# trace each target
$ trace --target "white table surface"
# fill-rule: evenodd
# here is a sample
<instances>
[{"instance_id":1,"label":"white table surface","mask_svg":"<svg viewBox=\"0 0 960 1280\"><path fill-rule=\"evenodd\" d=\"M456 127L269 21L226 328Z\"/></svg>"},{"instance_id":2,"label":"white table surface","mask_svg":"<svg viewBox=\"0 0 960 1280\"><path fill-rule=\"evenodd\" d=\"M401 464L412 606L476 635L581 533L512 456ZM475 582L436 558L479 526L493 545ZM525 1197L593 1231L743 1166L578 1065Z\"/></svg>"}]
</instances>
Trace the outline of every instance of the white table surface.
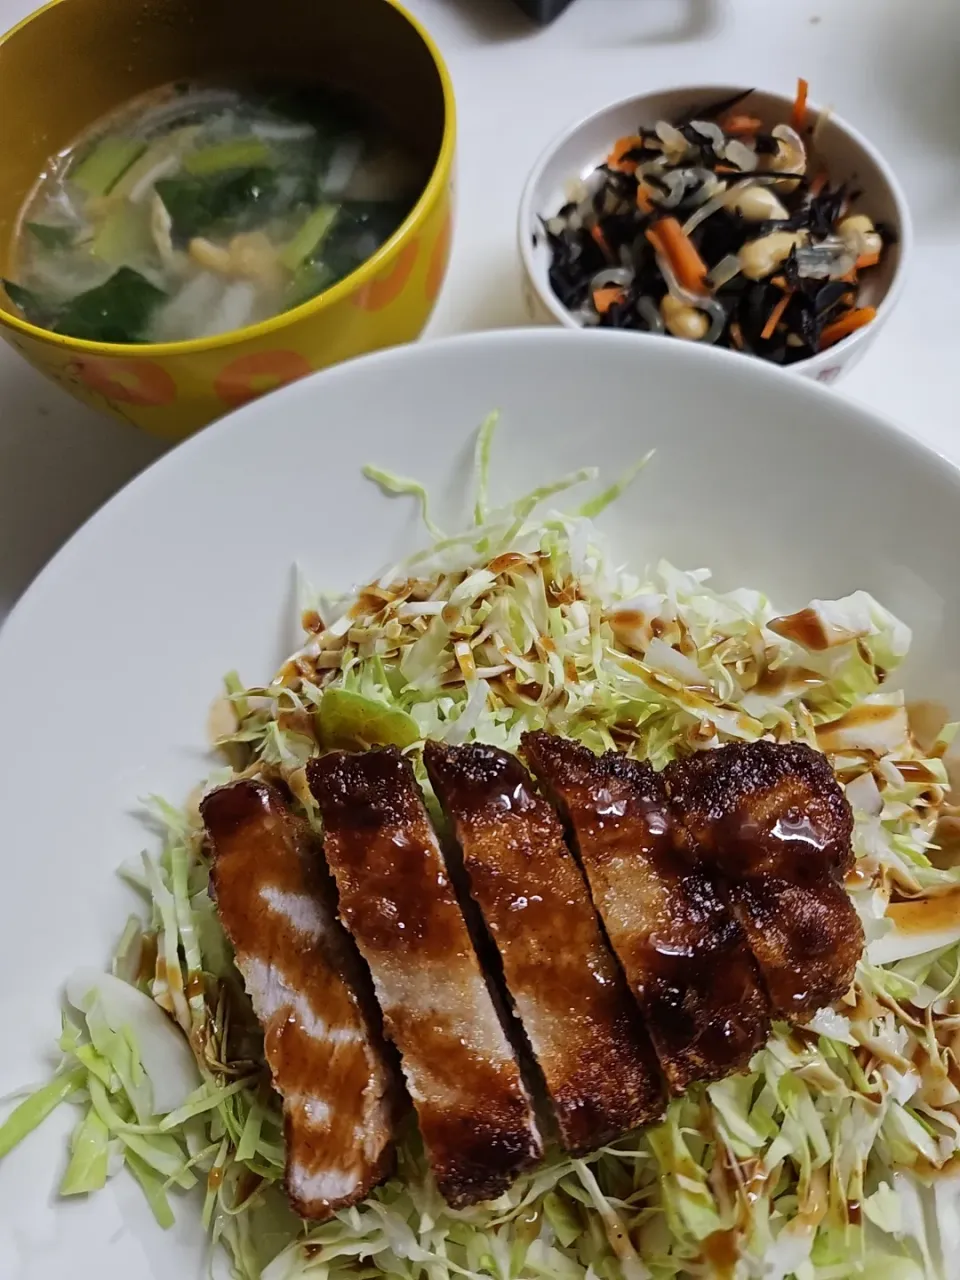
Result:
<instances>
[{"instance_id":1,"label":"white table surface","mask_svg":"<svg viewBox=\"0 0 960 1280\"><path fill-rule=\"evenodd\" d=\"M900 306L881 336L839 390L893 417L936 449L960 462L960 419L956 404L960 375L960 8L956 0L577 0L553 26L537 30L506 0L407 0L435 35L452 71L459 105L458 217L449 276L426 337L525 323L513 233L523 178L544 145L568 122L620 96L682 82L744 82L782 89L804 74L816 100L831 104L872 138L897 169L912 205L918 241L911 276ZM159 443L75 403L0 343L0 618L39 569L88 515L162 451ZM6 29L32 9L31 0L0 0L0 26ZM864 458L864 481L869 483L869 457Z\"/></svg>"}]
</instances>

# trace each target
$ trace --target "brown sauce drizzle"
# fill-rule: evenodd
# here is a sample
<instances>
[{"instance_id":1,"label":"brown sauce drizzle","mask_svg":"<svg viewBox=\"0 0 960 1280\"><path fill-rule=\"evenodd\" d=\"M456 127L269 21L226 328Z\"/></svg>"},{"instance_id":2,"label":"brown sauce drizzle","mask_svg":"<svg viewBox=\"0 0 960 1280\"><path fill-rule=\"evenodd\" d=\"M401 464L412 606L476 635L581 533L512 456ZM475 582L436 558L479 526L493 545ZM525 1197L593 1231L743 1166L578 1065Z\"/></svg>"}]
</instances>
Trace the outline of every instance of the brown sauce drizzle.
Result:
<instances>
[{"instance_id":1,"label":"brown sauce drizzle","mask_svg":"<svg viewBox=\"0 0 960 1280\"><path fill-rule=\"evenodd\" d=\"M337 869L344 919L352 932L363 939L366 947L386 953L409 953L424 962L466 954L467 942L464 927L447 878L441 869L431 867L431 851L406 832L398 830L368 835L365 845L364 867L352 869L341 864ZM425 876L435 873L436 892L423 893Z\"/></svg>"},{"instance_id":2,"label":"brown sauce drizzle","mask_svg":"<svg viewBox=\"0 0 960 1280\"><path fill-rule=\"evenodd\" d=\"M815 672L802 667L785 666L774 670L768 668L763 671L750 692L765 696L774 696L788 689L795 690L799 695L804 689L821 685L824 681L824 677Z\"/></svg>"},{"instance_id":3,"label":"brown sauce drizzle","mask_svg":"<svg viewBox=\"0 0 960 1280\"><path fill-rule=\"evenodd\" d=\"M703 1260L713 1268L712 1274L715 1280L732 1280L740 1255L739 1233L734 1229L715 1231L703 1241Z\"/></svg>"},{"instance_id":4,"label":"brown sauce drizzle","mask_svg":"<svg viewBox=\"0 0 960 1280\"><path fill-rule=\"evenodd\" d=\"M352 757L337 753L312 762L308 769L309 782L320 804L327 835L326 855L339 885L341 915L363 949L387 955L406 954L425 962L473 955L467 931L408 762L397 751L379 750Z\"/></svg>"},{"instance_id":5,"label":"brown sauce drizzle","mask_svg":"<svg viewBox=\"0 0 960 1280\"><path fill-rule=\"evenodd\" d=\"M774 619L769 624L770 630L784 638L795 642L802 647L814 652L825 650L831 646L832 641L820 617L813 608L808 607L789 615L785 615Z\"/></svg>"},{"instance_id":6,"label":"brown sauce drizzle","mask_svg":"<svg viewBox=\"0 0 960 1280\"><path fill-rule=\"evenodd\" d=\"M769 874L791 885L809 885L823 876L840 877L852 864L852 812L825 756L800 743L779 744L757 741L699 753L685 761L676 761L664 771L673 806L680 816L680 838L692 857L735 877Z\"/></svg>"},{"instance_id":7,"label":"brown sauce drizzle","mask_svg":"<svg viewBox=\"0 0 960 1280\"><path fill-rule=\"evenodd\" d=\"M153 981L157 975L158 951L158 941L157 934L153 932L143 933L136 981L138 985L146 981Z\"/></svg>"},{"instance_id":8,"label":"brown sauce drizzle","mask_svg":"<svg viewBox=\"0 0 960 1280\"><path fill-rule=\"evenodd\" d=\"M854 707L835 720L819 727L817 731L831 729L848 728L879 724L883 723L902 713L902 707L890 704L861 704Z\"/></svg>"},{"instance_id":9,"label":"brown sauce drizzle","mask_svg":"<svg viewBox=\"0 0 960 1280\"><path fill-rule=\"evenodd\" d=\"M929 767L921 761L896 761L896 767L906 783L938 783L937 779Z\"/></svg>"},{"instance_id":10,"label":"brown sauce drizzle","mask_svg":"<svg viewBox=\"0 0 960 1280\"><path fill-rule=\"evenodd\" d=\"M886 917L893 920L898 931L907 934L945 931L960 925L960 889L954 889L940 895L921 899L890 903L887 908Z\"/></svg>"},{"instance_id":11,"label":"brown sauce drizzle","mask_svg":"<svg viewBox=\"0 0 960 1280\"><path fill-rule=\"evenodd\" d=\"M608 615L607 619L616 631L620 628L627 629L638 629L647 625L651 621L652 630L652 622L643 611L635 609L618 609ZM659 619L654 620L659 623Z\"/></svg>"},{"instance_id":12,"label":"brown sauce drizzle","mask_svg":"<svg viewBox=\"0 0 960 1280\"><path fill-rule=\"evenodd\" d=\"M492 559L487 566L489 572L498 575L510 570L522 567L535 567L540 557L527 555L517 552L506 552Z\"/></svg>"},{"instance_id":13,"label":"brown sauce drizzle","mask_svg":"<svg viewBox=\"0 0 960 1280\"><path fill-rule=\"evenodd\" d=\"M383 610L385 605L391 599L390 595L373 586L368 586L360 592L348 612L348 616L352 619L358 619L367 615L377 615Z\"/></svg>"},{"instance_id":14,"label":"brown sauce drizzle","mask_svg":"<svg viewBox=\"0 0 960 1280\"><path fill-rule=\"evenodd\" d=\"M847 873L844 879L845 886L851 890L861 889L866 887L874 882L875 877L873 873L865 869L860 863L856 863Z\"/></svg>"},{"instance_id":15,"label":"brown sauce drizzle","mask_svg":"<svg viewBox=\"0 0 960 1280\"><path fill-rule=\"evenodd\" d=\"M547 583L545 589L548 606L555 607L569 605L581 597L581 593L579 585L575 579L569 578L561 582L553 581Z\"/></svg>"},{"instance_id":16,"label":"brown sauce drizzle","mask_svg":"<svg viewBox=\"0 0 960 1280\"><path fill-rule=\"evenodd\" d=\"M818 747L825 752L857 749L844 740L844 735L859 729L869 729L873 727L895 722L905 715L902 706L890 704L862 704L853 708L835 720L818 725L815 730Z\"/></svg>"},{"instance_id":17,"label":"brown sauce drizzle","mask_svg":"<svg viewBox=\"0 0 960 1280\"><path fill-rule=\"evenodd\" d=\"M920 1180L933 1181L939 1178L952 1178L960 1174L960 1155L953 1155L941 1165L936 1165L922 1156L912 1165L903 1167L910 1169Z\"/></svg>"}]
</instances>

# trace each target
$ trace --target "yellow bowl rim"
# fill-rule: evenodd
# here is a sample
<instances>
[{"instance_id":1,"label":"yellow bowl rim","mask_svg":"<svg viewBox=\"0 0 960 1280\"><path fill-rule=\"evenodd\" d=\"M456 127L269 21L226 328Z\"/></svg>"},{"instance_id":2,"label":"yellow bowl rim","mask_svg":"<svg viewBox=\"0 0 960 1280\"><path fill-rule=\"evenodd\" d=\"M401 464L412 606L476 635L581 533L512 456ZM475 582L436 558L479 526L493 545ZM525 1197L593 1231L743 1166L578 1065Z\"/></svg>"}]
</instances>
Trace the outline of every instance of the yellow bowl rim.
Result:
<instances>
[{"instance_id":1,"label":"yellow bowl rim","mask_svg":"<svg viewBox=\"0 0 960 1280\"><path fill-rule=\"evenodd\" d=\"M412 27L424 44L438 72L442 90L444 118L440 149L432 172L419 198L402 223L371 257L337 283L314 298L256 324L209 337L162 343L103 343L62 335L32 324L0 305L0 321L35 339L82 354L152 358L183 356L228 348L268 335L320 312L357 292L377 274L380 268L423 219L445 184L452 164L455 145L456 111L453 83L444 59L436 43L422 22L397 0L383 0ZM31 13L0 37L1 47L36 18L68 0L50 0L47 4Z\"/></svg>"}]
</instances>

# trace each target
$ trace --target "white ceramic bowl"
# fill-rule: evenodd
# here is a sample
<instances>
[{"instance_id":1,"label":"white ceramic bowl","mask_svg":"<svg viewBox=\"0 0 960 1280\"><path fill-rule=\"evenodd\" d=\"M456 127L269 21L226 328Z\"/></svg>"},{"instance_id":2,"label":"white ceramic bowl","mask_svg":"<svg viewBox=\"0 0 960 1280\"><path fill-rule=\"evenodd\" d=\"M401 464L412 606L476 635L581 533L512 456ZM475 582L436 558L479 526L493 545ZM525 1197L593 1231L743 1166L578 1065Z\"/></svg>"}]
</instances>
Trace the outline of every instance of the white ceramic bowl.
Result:
<instances>
[{"instance_id":1,"label":"white ceramic bowl","mask_svg":"<svg viewBox=\"0 0 960 1280\"><path fill-rule=\"evenodd\" d=\"M540 219L552 217L567 200L571 182L588 176L606 157L614 141L660 119L673 120L682 113L729 98L739 91L736 85L700 85L639 95L607 106L564 130L543 152L529 176L521 200L518 223L518 243L525 277L524 294L527 312L536 323L556 323L576 329L581 326L553 293L549 281L550 254ZM912 224L904 192L887 162L855 128L831 113L826 113L817 130L817 151L827 165L832 181L850 181L863 193L854 207L896 231L897 243L886 251L882 263L865 277L859 304L877 307L876 319L840 343L787 369L825 383L832 383L856 363L877 336L900 296L912 248ZM789 120L793 98L756 89L742 104L744 110L761 118L767 127ZM821 109L811 104L810 121L815 121Z\"/></svg>"},{"instance_id":2,"label":"white ceramic bowl","mask_svg":"<svg viewBox=\"0 0 960 1280\"><path fill-rule=\"evenodd\" d=\"M6 856L0 907L0 1008L7 1033L0 1058L0 1096L44 1075L58 1030L57 987L75 965L103 963L136 899L113 871L152 839L138 820L139 798L155 792L179 803L207 771L206 715L225 672L235 667L248 682L267 679L295 644L292 564L323 589L348 588L424 540L413 501L385 498L360 472L371 461L428 484L436 518L448 530L464 525L473 509L471 462L477 425L494 406L503 415L492 455L491 502L498 503L581 465L595 464L612 477L652 446L658 450L635 486L601 518L620 557L641 567L664 555L683 567L712 566L718 587L762 587L784 611L861 587L874 593L915 628L914 651L902 678L912 696L938 698L960 711L960 594L955 547L960 508L960 472L863 408L754 360L636 334L528 329L494 332L394 349L305 379L237 412L174 449L103 508L44 570L0 631L0 676L9 735L0 782ZM178 1199L176 1227L162 1232L126 1175L80 1204L51 1196L64 1166L64 1143L75 1116L65 1107L0 1164L0 1275L6 1280L97 1276L99 1280L196 1280L207 1274L197 1203Z\"/></svg>"}]
</instances>

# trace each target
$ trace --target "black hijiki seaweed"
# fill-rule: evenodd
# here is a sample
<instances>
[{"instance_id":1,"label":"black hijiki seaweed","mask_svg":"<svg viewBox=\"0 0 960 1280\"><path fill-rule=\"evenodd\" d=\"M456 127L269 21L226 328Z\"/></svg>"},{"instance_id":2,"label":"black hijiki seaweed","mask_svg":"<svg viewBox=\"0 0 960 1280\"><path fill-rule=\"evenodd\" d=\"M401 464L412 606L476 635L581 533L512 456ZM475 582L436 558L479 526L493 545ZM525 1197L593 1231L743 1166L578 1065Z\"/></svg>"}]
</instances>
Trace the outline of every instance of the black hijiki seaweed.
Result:
<instances>
[{"instance_id":1,"label":"black hijiki seaweed","mask_svg":"<svg viewBox=\"0 0 960 1280\"><path fill-rule=\"evenodd\" d=\"M652 213L638 205L638 177L622 164L639 165L663 154L652 129L639 127L637 145L598 167L599 181L584 204L568 203L543 226L551 253L549 283L562 305L575 312L591 305L591 282L604 269L625 267L633 273L629 286L592 323L605 328L650 330L650 321L638 304L646 298L657 307L668 290L646 232L664 215L685 222L704 199L701 183L686 192L676 206L661 206L677 193L657 173L645 173L641 179L655 206ZM784 366L810 357L820 351L823 331L838 315L856 305L857 285L850 281L801 277L795 249L768 279L752 280L738 274L711 293L728 317L716 344L738 348ZM778 231L807 232L812 243L836 238L836 227L858 194L846 184L811 189L808 172L785 175L777 193L789 216L783 219L749 222L733 209L717 209L693 230L689 238L709 269L738 252L746 242ZM716 171L730 183L742 177L691 122L718 118L751 95L747 91L685 114L674 124L698 154L683 165ZM753 138L758 155L772 155L780 144L771 134L761 132ZM763 336L778 304L783 309L770 337ZM887 245L893 239L885 229L877 228Z\"/></svg>"},{"instance_id":2,"label":"black hijiki seaweed","mask_svg":"<svg viewBox=\"0 0 960 1280\"><path fill-rule=\"evenodd\" d=\"M711 103L689 109L680 115L675 122L675 127L679 128L693 120L699 119L711 121L726 113L749 97L755 92L754 88L739 91L733 95Z\"/></svg>"}]
</instances>

